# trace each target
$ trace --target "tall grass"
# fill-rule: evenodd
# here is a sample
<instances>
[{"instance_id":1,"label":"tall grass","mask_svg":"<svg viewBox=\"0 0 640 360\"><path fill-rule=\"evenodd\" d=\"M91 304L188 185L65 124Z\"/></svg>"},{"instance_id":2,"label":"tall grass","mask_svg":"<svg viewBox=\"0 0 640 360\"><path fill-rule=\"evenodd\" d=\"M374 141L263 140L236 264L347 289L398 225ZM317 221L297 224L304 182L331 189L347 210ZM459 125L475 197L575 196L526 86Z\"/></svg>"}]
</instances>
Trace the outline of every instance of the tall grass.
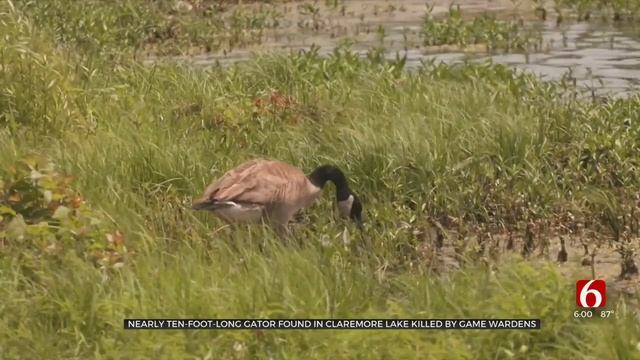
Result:
<instances>
[{"instance_id":1,"label":"tall grass","mask_svg":"<svg viewBox=\"0 0 640 360\"><path fill-rule=\"evenodd\" d=\"M623 23L633 26L640 15L640 4L632 0L559 0L551 3L538 0L533 0L533 3L539 15L546 19L547 12L553 5L553 9L560 22L564 17L573 18L579 21L597 21Z\"/></svg>"},{"instance_id":2,"label":"tall grass","mask_svg":"<svg viewBox=\"0 0 640 360\"><path fill-rule=\"evenodd\" d=\"M264 57L225 69L199 70L172 64L146 67L125 58L102 57L61 47L32 25L32 20L4 3L0 13L0 66L3 85L0 91L0 164L2 206L18 208L12 196L3 192L17 161L36 154L55 163L59 172L75 176L72 186L95 211L104 212L108 225L121 231L126 248L135 252L122 267L104 269L71 250L52 257L37 251L41 233L12 236L14 216L5 212L0 219L0 352L1 358L408 358L638 358L640 337L632 299L612 293L607 306L617 311L614 319L573 320L573 282L559 275L554 264L507 255L501 262L473 260L473 249L464 250L458 268L434 268L427 248L435 246L425 232L434 219L448 228L446 243L473 242L473 234L461 228L502 224L521 234L525 222L565 220L568 212L578 220L589 218L603 239L612 234L608 224L626 215L626 206L636 206L640 98L592 103L579 101L568 84L549 84L495 65L453 66L426 64L414 74L399 70L400 63L361 59L344 48L325 59L311 53ZM281 244L266 228L249 228L231 238L211 216L190 212L186 205L216 175L250 157L279 158L308 170L329 161L344 168L364 202L368 225L362 239L347 224L335 218L329 195L309 210L300 224L292 225L302 244ZM124 317L541 317L543 329L534 332L354 331L214 331L126 332L121 329ZM15 253L38 254L27 267ZM55 237L43 238L63 248L75 248ZM453 218L460 227L444 223Z\"/></svg>"},{"instance_id":3,"label":"tall grass","mask_svg":"<svg viewBox=\"0 0 640 360\"><path fill-rule=\"evenodd\" d=\"M463 48L480 44L485 46L487 50L524 51L537 51L541 49L542 38L541 34L529 25L525 26L524 22L515 20L507 21L497 19L495 15L486 13L467 20L463 16L460 6L454 8L452 4L447 15L443 17L435 16L428 13L425 17L422 32L424 44L429 46L448 45L456 45Z\"/></svg>"},{"instance_id":4,"label":"tall grass","mask_svg":"<svg viewBox=\"0 0 640 360\"><path fill-rule=\"evenodd\" d=\"M231 7L228 3L217 1L152 1L130 0L114 3L93 0L80 2L76 1L58 0L43 2L37 1L17 0L13 2L32 19L33 23L54 33L55 40L79 47L85 51L95 52L113 56L125 50L133 50L137 53L148 53L162 55L188 54L215 51L261 43L264 30L279 26L282 15L271 4L264 4L257 8Z\"/></svg>"}]
</instances>

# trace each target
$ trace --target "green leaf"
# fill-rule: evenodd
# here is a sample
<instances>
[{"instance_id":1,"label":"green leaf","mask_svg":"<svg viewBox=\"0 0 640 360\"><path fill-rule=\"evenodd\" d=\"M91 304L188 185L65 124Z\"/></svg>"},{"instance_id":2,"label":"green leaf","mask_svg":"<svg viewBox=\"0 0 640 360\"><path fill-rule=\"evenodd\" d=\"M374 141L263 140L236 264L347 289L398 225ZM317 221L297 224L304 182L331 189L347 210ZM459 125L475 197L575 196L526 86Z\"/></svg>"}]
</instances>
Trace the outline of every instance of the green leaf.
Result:
<instances>
[{"instance_id":1,"label":"green leaf","mask_svg":"<svg viewBox=\"0 0 640 360\"><path fill-rule=\"evenodd\" d=\"M0 205L0 215L9 215L16 216L16 212L11 208L6 206Z\"/></svg>"},{"instance_id":2,"label":"green leaf","mask_svg":"<svg viewBox=\"0 0 640 360\"><path fill-rule=\"evenodd\" d=\"M47 222L40 222L40 223L32 225L28 225L26 229L27 234L31 235L32 236L39 236L46 235L50 233L50 229Z\"/></svg>"},{"instance_id":3,"label":"green leaf","mask_svg":"<svg viewBox=\"0 0 640 360\"><path fill-rule=\"evenodd\" d=\"M34 180L38 180L44 177L45 175L36 170L32 170L30 176L31 179Z\"/></svg>"},{"instance_id":4,"label":"green leaf","mask_svg":"<svg viewBox=\"0 0 640 360\"><path fill-rule=\"evenodd\" d=\"M14 238L21 240L25 233L27 226L21 214L19 214L13 218L11 222L7 225L6 232L9 237Z\"/></svg>"},{"instance_id":5,"label":"green leaf","mask_svg":"<svg viewBox=\"0 0 640 360\"><path fill-rule=\"evenodd\" d=\"M44 198L46 204L50 203L52 200L53 195L51 191L49 190L47 190L43 192Z\"/></svg>"},{"instance_id":6,"label":"green leaf","mask_svg":"<svg viewBox=\"0 0 640 360\"><path fill-rule=\"evenodd\" d=\"M58 207L57 207L52 216L53 219L63 219L68 217L71 211L71 209L65 206L60 206Z\"/></svg>"}]
</instances>

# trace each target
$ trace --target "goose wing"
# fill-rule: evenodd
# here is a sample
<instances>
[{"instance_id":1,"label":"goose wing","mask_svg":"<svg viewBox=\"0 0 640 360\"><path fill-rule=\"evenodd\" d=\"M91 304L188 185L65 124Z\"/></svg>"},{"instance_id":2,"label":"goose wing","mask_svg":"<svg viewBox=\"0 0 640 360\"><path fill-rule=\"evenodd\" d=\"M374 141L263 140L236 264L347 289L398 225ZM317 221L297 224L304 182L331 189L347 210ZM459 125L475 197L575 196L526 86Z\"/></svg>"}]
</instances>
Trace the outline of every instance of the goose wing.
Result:
<instances>
[{"instance_id":1,"label":"goose wing","mask_svg":"<svg viewBox=\"0 0 640 360\"><path fill-rule=\"evenodd\" d=\"M278 161L257 159L248 161L229 171L209 185L200 199L195 202L199 204L211 204L229 201L240 203L245 203L267 205L287 202L296 195L298 189L304 189L307 180L305 174L300 170L286 163Z\"/></svg>"}]
</instances>

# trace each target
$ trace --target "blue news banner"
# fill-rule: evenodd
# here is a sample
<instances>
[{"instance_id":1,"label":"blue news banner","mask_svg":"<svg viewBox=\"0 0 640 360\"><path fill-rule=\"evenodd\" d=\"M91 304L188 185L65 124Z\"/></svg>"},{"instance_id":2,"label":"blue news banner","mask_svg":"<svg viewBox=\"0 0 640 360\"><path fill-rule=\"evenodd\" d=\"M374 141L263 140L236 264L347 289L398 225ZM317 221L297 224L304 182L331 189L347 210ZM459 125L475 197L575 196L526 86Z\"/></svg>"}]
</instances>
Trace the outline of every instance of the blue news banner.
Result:
<instances>
[{"instance_id":1,"label":"blue news banner","mask_svg":"<svg viewBox=\"0 0 640 360\"><path fill-rule=\"evenodd\" d=\"M501 330L537 330L541 328L541 319L124 319L124 329L131 330L159 329L172 330L276 330L310 330L329 329L333 330L348 329L372 330L379 329L402 330Z\"/></svg>"}]
</instances>

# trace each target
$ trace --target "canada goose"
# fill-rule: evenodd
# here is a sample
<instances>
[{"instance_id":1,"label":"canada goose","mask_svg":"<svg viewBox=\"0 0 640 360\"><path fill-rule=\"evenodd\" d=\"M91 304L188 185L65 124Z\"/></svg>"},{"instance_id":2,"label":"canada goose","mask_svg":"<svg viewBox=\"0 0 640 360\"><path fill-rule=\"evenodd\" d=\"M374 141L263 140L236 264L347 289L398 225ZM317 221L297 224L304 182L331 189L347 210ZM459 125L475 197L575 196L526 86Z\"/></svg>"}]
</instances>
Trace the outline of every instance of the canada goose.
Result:
<instances>
[{"instance_id":1,"label":"canada goose","mask_svg":"<svg viewBox=\"0 0 640 360\"><path fill-rule=\"evenodd\" d=\"M323 165L318 167L308 176L301 170L289 164L275 160L256 159L247 161L227 172L208 186L201 197L194 201L191 207L195 210L208 210L229 224L238 223L258 223L266 220L280 235L287 231L287 225L296 212L310 205L320 196L327 181L332 181L336 188L336 198L340 215L355 222L359 229L362 230L362 205L359 198L349 188L345 175L338 167L331 165Z\"/></svg>"}]
</instances>

